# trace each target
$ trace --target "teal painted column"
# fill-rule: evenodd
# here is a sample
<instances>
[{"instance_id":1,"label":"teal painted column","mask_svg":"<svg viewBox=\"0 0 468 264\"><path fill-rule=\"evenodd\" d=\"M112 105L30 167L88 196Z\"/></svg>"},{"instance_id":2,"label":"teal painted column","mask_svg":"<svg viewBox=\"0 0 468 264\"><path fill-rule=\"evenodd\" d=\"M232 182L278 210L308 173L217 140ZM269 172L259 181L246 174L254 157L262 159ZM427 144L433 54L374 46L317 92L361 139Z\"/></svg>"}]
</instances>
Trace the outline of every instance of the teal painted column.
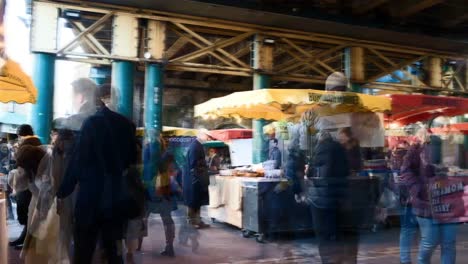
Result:
<instances>
[{"instance_id":1,"label":"teal painted column","mask_svg":"<svg viewBox=\"0 0 468 264\"><path fill-rule=\"evenodd\" d=\"M154 184L157 168L157 164L160 154L160 143L159 139L162 129L163 90L163 65L149 63L146 65L145 80L145 99L144 126L145 130L144 139L144 151L143 155L144 163L144 182L150 196L150 197L154 198Z\"/></svg>"},{"instance_id":2,"label":"teal painted column","mask_svg":"<svg viewBox=\"0 0 468 264\"><path fill-rule=\"evenodd\" d=\"M253 163L256 164L266 161L268 158L268 141L264 137L263 128L266 124L266 120L262 119L252 121L253 137ZM254 73L253 80L254 90L262 89L270 87L270 81L271 79L269 75L258 73Z\"/></svg>"},{"instance_id":3,"label":"teal painted column","mask_svg":"<svg viewBox=\"0 0 468 264\"><path fill-rule=\"evenodd\" d=\"M38 95L36 104L33 104L31 116L31 124L36 134L40 139L43 144L47 144L50 139L50 132L52 125L53 113L54 97L55 55L47 53L34 53L33 82L37 89Z\"/></svg>"},{"instance_id":4,"label":"teal painted column","mask_svg":"<svg viewBox=\"0 0 468 264\"><path fill-rule=\"evenodd\" d=\"M133 101L134 79L135 63L128 61L114 61L112 64L112 94L112 101L116 111L130 119L132 119L133 115Z\"/></svg>"}]
</instances>

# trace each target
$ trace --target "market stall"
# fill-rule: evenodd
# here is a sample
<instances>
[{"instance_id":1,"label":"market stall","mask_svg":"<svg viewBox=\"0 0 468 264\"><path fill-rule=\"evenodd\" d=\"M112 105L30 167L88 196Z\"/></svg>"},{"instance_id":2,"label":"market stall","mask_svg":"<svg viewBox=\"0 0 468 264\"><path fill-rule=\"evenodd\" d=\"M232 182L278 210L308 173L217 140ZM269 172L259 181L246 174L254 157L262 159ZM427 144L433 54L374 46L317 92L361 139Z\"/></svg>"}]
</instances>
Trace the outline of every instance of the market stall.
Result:
<instances>
[{"instance_id":1,"label":"market stall","mask_svg":"<svg viewBox=\"0 0 468 264\"><path fill-rule=\"evenodd\" d=\"M261 90L234 93L224 97L216 98L195 106L195 116L206 118L231 117L254 119L262 119L295 125L302 124L301 150L311 150L308 138L312 138L314 131L322 129L333 131L342 127L349 127L356 130L356 134L363 135L361 140L364 147L384 147L383 112L390 110L390 100L387 98L348 92L330 92L306 89L265 89ZM229 218L226 222L243 229L244 235L257 234L257 239L261 242L265 233L312 229L311 215L307 203L297 203L294 198L294 193L290 187L282 191L275 191L275 187L288 181L283 175L283 171L276 171L268 167L269 161L262 164L250 164L250 166L222 171L211 180L210 187L210 210L222 206L237 210L232 222ZM350 186L360 186L360 193L379 195L370 189L378 179L373 179L369 181L368 177L352 177ZM376 198L366 196L361 199L367 202ZM284 143L288 144L288 137L283 137ZM218 215L210 215L218 220Z\"/></svg>"},{"instance_id":2,"label":"market stall","mask_svg":"<svg viewBox=\"0 0 468 264\"><path fill-rule=\"evenodd\" d=\"M385 118L388 126L401 133L389 133L389 140L395 141L395 138L401 138L409 142L413 141L415 123L420 123L429 129L432 135L431 142L437 152L433 160L436 171L436 175L429 181L429 192L433 217L441 222L468 222L468 198L468 187L468 182L466 134L468 134L468 123L458 122L456 116L466 115L468 111L468 99L455 97L443 96L413 95L391 95L392 109ZM443 125L438 124L439 118L443 120Z\"/></svg>"}]
</instances>

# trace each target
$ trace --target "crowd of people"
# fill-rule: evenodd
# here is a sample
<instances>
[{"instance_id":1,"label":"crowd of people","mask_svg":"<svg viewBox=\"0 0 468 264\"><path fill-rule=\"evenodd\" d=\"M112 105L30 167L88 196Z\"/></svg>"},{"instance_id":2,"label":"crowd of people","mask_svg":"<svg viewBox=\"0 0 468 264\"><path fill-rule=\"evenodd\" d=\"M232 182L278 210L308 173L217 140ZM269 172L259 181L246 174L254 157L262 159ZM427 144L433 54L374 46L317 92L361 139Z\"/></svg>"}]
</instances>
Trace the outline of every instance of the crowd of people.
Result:
<instances>
[{"instance_id":1,"label":"crowd of people","mask_svg":"<svg viewBox=\"0 0 468 264\"><path fill-rule=\"evenodd\" d=\"M180 244L192 247L193 252L198 249L198 229L210 227L201 220L200 207L208 204L208 166L201 142L207 138L202 132L189 148L186 168L178 168L174 157L167 149L163 138L159 139L160 152L152 186L145 186L142 177L144 163L148 161L146 147L136 139L136 128L130 120L114 111L110 98L110 87L97 87L90 79L78 79L72 83L74 99L73 104L76 114L55 120L48 144L37 137L31 126L26 124L18 126L16 142L10 142L7 172L12 196L16 202L18 222L24 226L22 233L16 240L10 242L10 246L20 250L25 263L90 263L97 258L99 263L125 263L134 263L134 253L141 249L143 240L148 234L148 219L150 214L160 214L163 223L166 245L161 255L174 258L175 225L171 213L176 210L178 201L182 196L188 209L187 222L180 229L179 236ZM183 184L177 180L183 172ZM10 219L15 214L9 213Z\"/></svg>"},{"instance_id":2,"label":"crowd of people","mask_svg":"<svg viewBox=\"0 0 468 264\"><path fill-rule=\"evenodd\" d=\"M111 110L110 87L97 87L90 79L79 79L73 83L75 116L55 120L48 144L37 137L29 124L21 125L17 131L17 142L7 142L12 154L8 156L7 166L2 166L2 173L9 173L8 185L17 205L17 220L24 227L19 237L9 244L19 250L26 263L90 263L97 256L102 263L133 263L135 251L141 250L143 240L148 234L148 219L151 214L160 214L164 228L165 246L160 255L175 258L174 244L176 229L172 214L178 207L178 202L181 198L187 208L187 221L180 227L178 239L181 245L190 246L194 252L198 247L199 230L211 227L201 218L201 207L209 204L209 175L217 172L222 164L215 149L210 149L207 158L203 144L210 137L202 129L188 148L185 165L179 167L163 138L159 138L159 155L151 186L142 181L144 165L150 161L150 147L137 141L135 125L125 117ZM371 208L355 208L349 201L355 196L350 188L349 176L357 176L363 167L360 144L350 128L341 128L334 137L331 131L321 130L316 134L313 155L309 161L300 146L300 132L292 133L283 168L297 202L309 204L322 263L357 263L361 219L355 215L365 215L362 211ZM455 264L457 224L440 223L432 217L429 200L428 180L435 175L435 164L440 163L434 149L437 137L430 135L426 129L420 129L413 143L401 142L390 149L387 158L392 175L389 186L398 196L401 210L400 259L402 264L411 263L411 245L419 229L420 236L418 264L430 263L434 248L441 245L441 264ZM277 139L271 139L269 159L275 162L275 169L281 168L282 156ZM288 187L280 183L275 191L281 192ZM8 216L13 216L10 203ZM372 205L378 201L368 201Z\"/></svg>"}]
</instances>

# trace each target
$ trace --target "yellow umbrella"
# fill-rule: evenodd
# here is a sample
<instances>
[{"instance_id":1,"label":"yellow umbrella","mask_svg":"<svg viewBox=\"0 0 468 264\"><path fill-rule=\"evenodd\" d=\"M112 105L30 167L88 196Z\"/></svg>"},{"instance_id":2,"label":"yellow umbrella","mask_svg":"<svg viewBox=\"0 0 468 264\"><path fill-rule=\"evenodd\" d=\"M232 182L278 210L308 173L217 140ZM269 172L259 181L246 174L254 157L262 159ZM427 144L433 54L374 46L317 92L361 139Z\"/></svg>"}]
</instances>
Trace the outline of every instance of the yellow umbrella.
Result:
<instances>
[{"instance_id":1,"label":"yellow umbrella","mask_svg":"<svg viewBox=\"0 0 468 264\"><path fill-rule=\"evenodd\" d=\"M349 112L383 112L391 110L391 102L388 98L350 92L344 92L326 91L307 89L262 89L242 92L238 92L222 97L212 99L204 103L195 106L195 116L207 118L214 117L238 117L252 119L281 120L296 119L300 117L302 113L312 108L317 112L318 116L326 116Z\"/></svg>"},{"instance_id":2,"label":"yellow umbrella","mask_svg":"<svg viewBox=\"0 0 468 264\"><path fill-rule=\"evenodd\" d=\"M9 59L7 59L0 73L0 102L8 103L12 101L18 103L35 103L37 98L37 91L33 84L31 78L23 72L20 66L15 62Z\"/></svg>"}]
</instances>

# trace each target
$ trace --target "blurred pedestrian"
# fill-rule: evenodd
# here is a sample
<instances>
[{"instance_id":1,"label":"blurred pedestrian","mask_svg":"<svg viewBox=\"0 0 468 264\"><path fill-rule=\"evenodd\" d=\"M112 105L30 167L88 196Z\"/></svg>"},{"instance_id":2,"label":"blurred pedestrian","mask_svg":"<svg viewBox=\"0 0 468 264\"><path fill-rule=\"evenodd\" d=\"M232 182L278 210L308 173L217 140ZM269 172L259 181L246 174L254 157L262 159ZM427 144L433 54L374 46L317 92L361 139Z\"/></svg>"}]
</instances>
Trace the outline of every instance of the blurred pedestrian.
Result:
<instances>
[{"instance_id":1,"label":"blurred pedestrian","mask_svg":"<svg viewBox=\"0 0 468 264\"><path fill-rule=\"evenodd\" d=\"M346 155L351 173L356 174L360 172L362 168L362 160L359 140L355 138L350 127L346 127L338 130L338 139L346 151Z\"/></svg>"},{"instance_id":2,"label":"blurred pedestrian","mask_svg":"<svg viewBox=\"0 0 468 264\"><path fill-rule=\"evenodd\" d=\"M110 110L106 105L110 99L110 90L103 95L102 100L95 100L96 112L87 118L83 123L78 141L75 147L63 181L57 194L58 199L63 199L69 196L74 190L76 185L79 185L75 209L74 252L74 264L84 264L91 263L99 234L109 263L123 263L121 239L123 239L125 222L138 215L138 207L130 196L125 176L129 168L136 163L136 132L134 124L125 117Z\"/></svg>"},{"instance_id":3,"label":"blurred pedestrian","mask_svg":"<svg viewBox=\"0 0 468 264\"><path fill-rule=\"evenodd\" d=\"M17 162L17 166L23 169L25 178L27 182L27 187L31 194L31 198L28 210L28 214L27 225L28 227L23 246L23 251L21 255L25 258L25 264L32 263L48 263L48 254L40 249L40 246L47 251L47 246L38 242L32 234L39 232L37 222L32 220L37 218L35 210L37 204L39 193L38 185L40 185L41 179L41 175L37 173L41 162L46 153L44 149L39 146L25 145L19 147L16 158Z\"/></svg>"},{"instance_id":4,"label":"blurred pedestrian","mask_svg":"<svg viewBox=\"0 0 468 264\"><path fill-rule=\"evenodd\" d=\"M329 132L321 130L317 136L317 144L313 161L313 165L316 178L311 179L313 183L307 198L311 204L314 227L318 241L319 253L323 263L357 263L357 258L358 244L359 236L357 230L352 227L351 221L344 209L344 204L348 197L348 185L349 167L346 155L346 150L336 141L331 136Z\"/></svg>"},{"instance_id":5,"label":"blurred pedestrian","mask_svg":"<svg viewBox=\"0 0 468 264\"><path fill-rule=\"evenodd\" d=\"M269 158L268 159L270 160L274 160L275 162L274 169L280 169L282 164L282 156L281 152L278 147L278 141L276 138L272 138L269 142L270 142Z\"/></svg>"},{"instance_id":6,"label":"blurred pedestrian","mask_svg":"<svg viewBox=\"0 0 468 264\"><path fill-rule=\"evenodd\" d=\"M389 167L393 175L390 186L398 196L400 205L400 238L399 242L400 246L400 263L405 264L411 263L411 248L418 229L417 219L413 212L408 187L403 182L399 180L401 176L401 172L400 170L407 152L409 148L409 144L405 141L394 146L390 151L388 155L388 159Z\"/></svg>"},{"instance_id":7,"label":"blurred pedestrian","mask_svg":"<svg viewBox=\"0 0 468 264\"><path fill-rule=\"evenodd\" d=\"M206 131L200 130L197 136L197 139L192 142L188 148L186 169L184 170L183 185L183 195L185 204L188 208L188 223L197 229L209 227L209 225L204 223L201 218L200 213L201 207L209 204L209 194L208 190L209 180L208 169L205 158L205 152L202 144L209 139Z\"/></svg>"},{"instance_id":8,"label":"blurred pedestrian","mask_svg":"<svg viewBox=\"0 0 468 264\"><path fill-rule=\"evenodd\" d=\"M181 190L177 182L176 178L178 170L176 167L175 159L173 155L166 151L162 156L158 166L158 176L156 190L159 200L157 204L159 213L163 223L166 243L165 248L161 253L161 255L171 257L175 256L174 248L173 244L175 236L175 225L172 217L171 212L177 210L177 197Z\"/></svg>"},{"instance_id":9,"label":"blurred pedestrian","mask_svg":"<svg viewBox=\"0 0 468 264\"><path fill-rule=\"evenodd\" d=\"M23 167L18 165L18 156L16 153L15 158L17 163L18 169L12 172L12 186L15 198L17 205L17 211L18 221L21 225L25 225L19 237L15 240L9 243L10 246L13 246L18 249L21 249L24 241L26 237L28 225L28 210L32 195L28 188L29 182L27 173L30 173L27 171L25 171ZM18 142L17 150L19 153L19 149L25 146L37 146L35 147L42 145L40 140L36 135L35 137L33 129L29 124L24 124L19 126L17 130Z\"/></svg>"},{"instance_id":10,"label":"blurred pedestrian","mask_svg":"<svg viewBox=\"0 0 468 264\"><path fill-rule=\"evenodd\" d=\"M142 152L141 145L137 143L137 162L129 168L127 176L127 183L129 187L129 193L137 203L136 203L139 208L140 213L135 217L128 220L126 228L125 239L125 243L127 248L126 261L127 264L135 263L134 255L137 250L141 250L142 239L148 235L148 224L145 204L146 198L145 188L141 177L142 173Z\"/></svg>"},{"instance_id":11,"label":"blurred pedestrian","mask_svg":"<svg viewBox=\"0 0 468 264\"><path fill-rule=\"evenodd\" d=\"M441 264L456 264L456 246L457 224L449 223L441 223L433 218L430 201L430 191L428 188L428 183L431 178L435 177L435 166L440 159L436 153L436 148L432 146L431 137L427 129L423 128L416 133L417 142L411 146L404 158L403 164L401 168L401 175L400 182L409 187L409 197L412 206L413 212L416 216L421 236L419 247L418 260L418 264L427 264L431 263L432 254L437 246L441 245Z\"/></svg>"}]
</instances>

